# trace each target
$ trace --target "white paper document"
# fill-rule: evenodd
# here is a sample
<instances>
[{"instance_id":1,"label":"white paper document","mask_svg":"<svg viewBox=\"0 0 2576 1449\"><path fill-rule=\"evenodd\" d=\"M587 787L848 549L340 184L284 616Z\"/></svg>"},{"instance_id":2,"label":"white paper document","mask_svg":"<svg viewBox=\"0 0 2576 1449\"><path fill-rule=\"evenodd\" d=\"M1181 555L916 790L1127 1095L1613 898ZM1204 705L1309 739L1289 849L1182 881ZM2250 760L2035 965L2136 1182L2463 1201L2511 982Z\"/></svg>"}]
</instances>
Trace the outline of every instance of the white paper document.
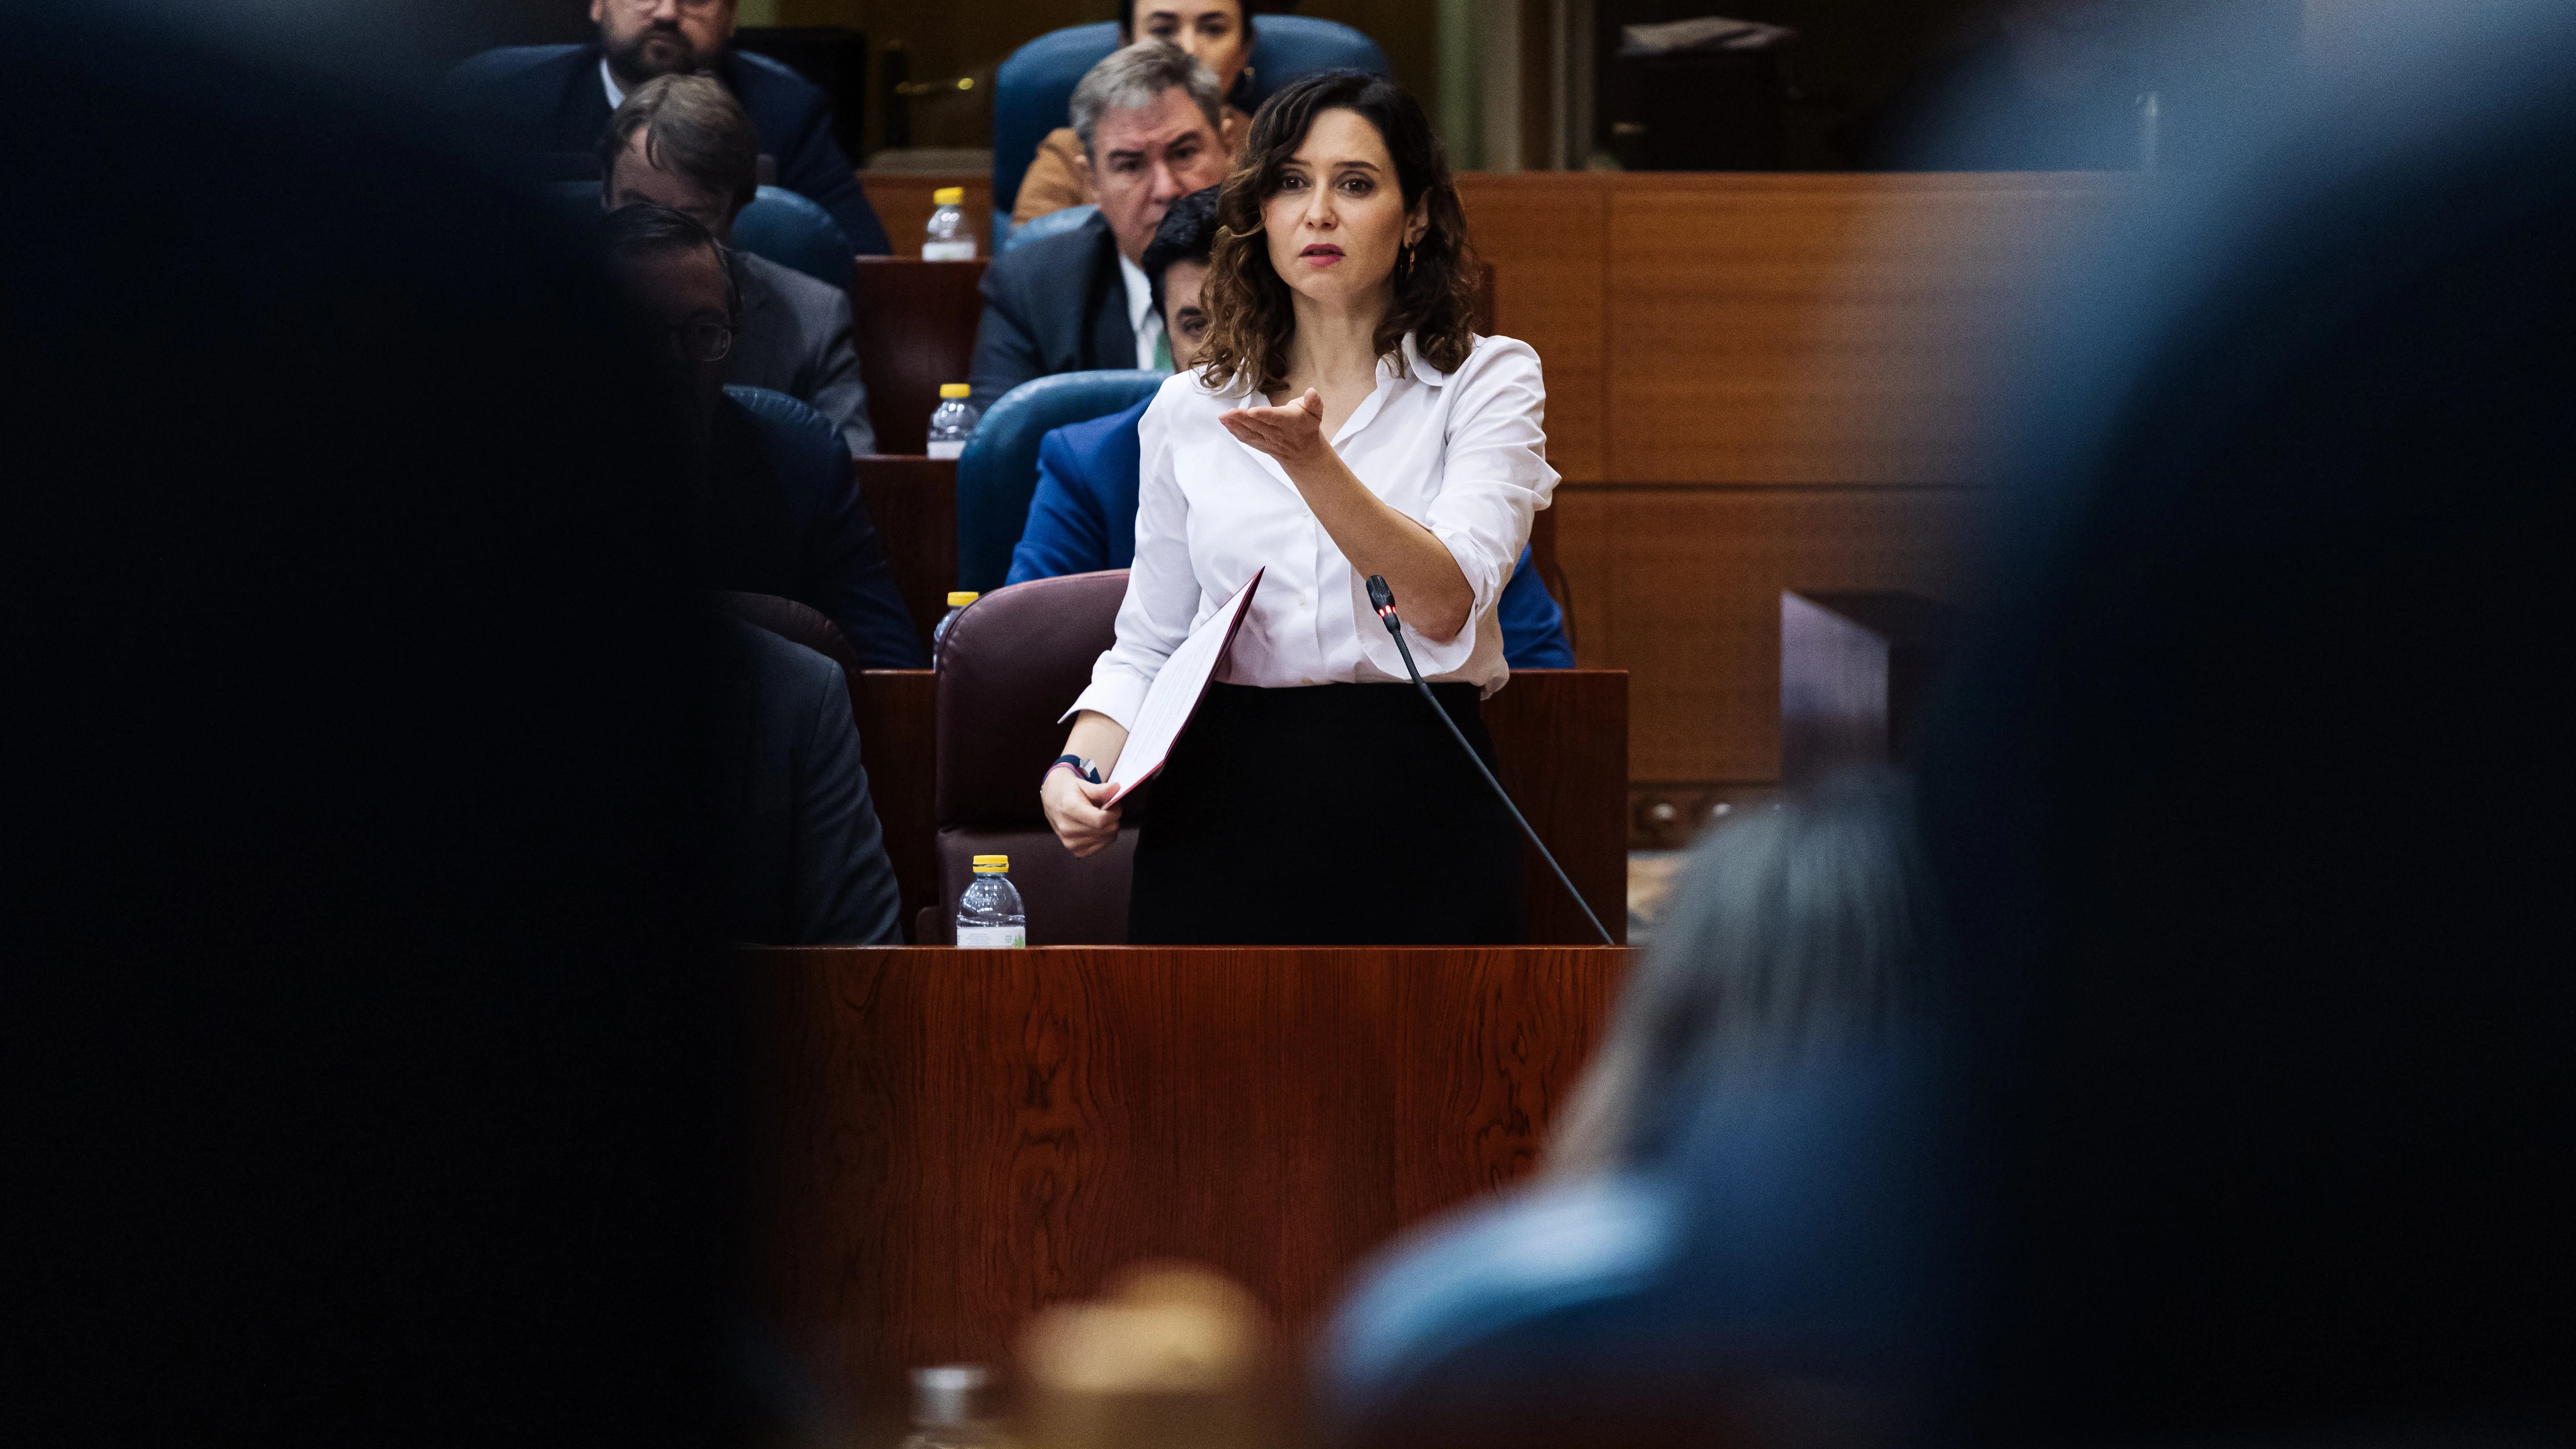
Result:
<instances>
[{"instance_id":1,"label":"white paper document","mask_svg":"<svg viewBox=\"0 0 2576 1449\"><path fill-rule=\"evenodd\" d=\"M1265 570L1257 570L1251 579L1203 622L1170 654L1149 688L1109 782L1119 788L1111 803L1124 798L1160 769L1219 668L1246 614Z\"/></svg>"}]
</instances>

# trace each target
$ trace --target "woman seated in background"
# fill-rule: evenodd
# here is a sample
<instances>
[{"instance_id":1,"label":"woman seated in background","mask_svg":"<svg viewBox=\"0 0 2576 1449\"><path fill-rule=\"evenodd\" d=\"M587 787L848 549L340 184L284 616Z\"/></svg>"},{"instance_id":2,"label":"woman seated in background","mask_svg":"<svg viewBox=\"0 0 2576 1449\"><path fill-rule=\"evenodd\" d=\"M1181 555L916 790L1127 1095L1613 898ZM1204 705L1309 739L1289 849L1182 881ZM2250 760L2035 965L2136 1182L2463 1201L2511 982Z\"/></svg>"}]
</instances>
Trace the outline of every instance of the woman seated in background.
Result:
<instances>
[{"instance_id":1,"label":"woman seated in background","mask_svg":"<svg viewBox=\"0 0 2576 1449\"><path fill-rule=\"evenodd\" d=\"M1926 898L1907 789L1893 774L1859 774L1831 780L1809 797L1723 825L1694 848L1664 907L1651 945L1620 995L1612 1027L1568 1102L1549 1149L1548 1171L1564 1176L1651 1165L1722 1082L1804 1054L1865 1044L1926 1013L1928 992Z\"/></svg>"},{"instance_id":2,"label":"woman seated in background","mask_svg":"<svg viewBox=\"0 0 2576 1449\"><path fill-rule=\"evenodd\" d=\"M1157 672L1195 626L1265 569L1226 666L1162 768L1134 858L1129 938L1136 943L1492 943L1520 938L1521 843L1513 821L1416 690L1365 589L1372 574L1391 583L1411 649L1445 712L1491 762L1478 702L1508 679L1496 602L1558 477L1545 461L1540 359L1524 342L1474 335L1468 321L1474 265L1449 167L1418 103L1387 79L1344 71L1295 81L1266 103L1218 203L1221 232L1201 291L1210 325L1195 369L1167 379L1140 422L1141 471L1132 569L1113 647L1099 658L1062 758L1041 785L1048 820L1069 850L1087 856L1117 839L1120 811L1104 785Z\"/></svg>"},{"instance_id":3,"label":"woman seated in background","mask_svg":"<svg viewBox=\"0 0 2576 1449\"><path fill-rule=\"evenodd\" d=\"M1240 151L1250 118L1235 104L1254 44L1253 24L1239 0L1134 0L1120 16L1120 45L1125 46L1141 37L1168 41L1186 51L1214 76L1221 98L1219 142L1229 158ZM1015 225L1066 208L1096 204L1097 198L1083 165L1084 149L1073 127L1052 130L1041 142L1021 182L1012 213Z\"/></svg>"}]
</instances>

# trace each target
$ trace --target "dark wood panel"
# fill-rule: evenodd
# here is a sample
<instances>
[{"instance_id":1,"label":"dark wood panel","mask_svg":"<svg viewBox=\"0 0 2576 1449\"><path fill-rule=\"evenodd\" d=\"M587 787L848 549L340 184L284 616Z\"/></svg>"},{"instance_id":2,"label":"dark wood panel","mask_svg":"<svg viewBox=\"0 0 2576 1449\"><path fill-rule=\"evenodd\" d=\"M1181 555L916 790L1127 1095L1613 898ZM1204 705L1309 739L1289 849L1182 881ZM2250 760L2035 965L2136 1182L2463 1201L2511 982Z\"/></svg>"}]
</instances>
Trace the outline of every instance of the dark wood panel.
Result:
<instances>
[{"instance_id":1,"label":"dark wood panel","mask_svg":"<svg viewBox=\"0 0 2576 1449\"><path fill-rule=\"evenodd\" d=\"M956 551L955 460L876 454L855 459L854 466L862 501L878 534L896 585L926 655L933 630L946 610L945 594L954 589L957 576Z\"/></svg>"},{"instance_id":2,"label":"dark wood panel","mask_svg":"<svg viewBox=\"0 0 2576 1449\"><path fill-rule=\"evenodd\" d=\"M1558 495L1558 552L1571 580L1582 628L1579 662L1586 667L1629 670L1629 778L1642 782L1767 782L1779 779L1779 594L1785 590L1903 590L1954 603L1967 597L1987 495L1971 488L1650 487L1568 489Z\"/></svg>"},{"instance_id":3,"label":"dark wood panel","mask_svg":"<svg viewBox=\"0 0 2576 1449\"><path fill-rule=\"evenodd\" d=\"M989 173L920 173L861 170L857 174L860 185L890 238L893 257L918 259L930 217L936 208L932 195L940 188L954 186L964 190L963 207L980 251L989 250L991 233L991 183Z\"/></svg>"},{"instance_id":4,"label":"dark wood panel","mask_svg":"<svg viewBox=\"0 0 2576 1449\"><path fill-rule=\"evenodd\" d=\"M1992 466L1982 426L1993 418L2017 309L2042 294L2031 284L2051 253L2103 217L2127 184L2110 173L1982 175L1764 175L1621 178L1608 192L1607 478L1623 483L1981 483Z\"/></svg>"},{"instance_id":5,"label":"dark wood panel","mask_svg":"<svg viewBox=\"0 0 2576 1449\"><path fill-rule=\"evenodd\" d=\"M1504 688L1482 703L1483 715L1494 741L1499 779L1617 942L1625 943L1628 676L1616 671L1515 670ZM1525 847L1524 897L1532 943L1581 944L1597 942L1598 935L1535 850Z\"/></svg>"},{"instance_id":6,"label":"dark wood panel","mask_svg":"<svg viewBox=\"0 0 2576 1449\"><path fill-rule=\"evenodd\" d=\"M857 258L852 286L855 341L880 453L915 456L925 452L928 421L942 383L967 382L982 305L978 288L986 262L923 262L915 252L912 258Z\"/></svg>"},{"instance_id":7,"label":"dark wood panel","mask_svg":"<svg viewBox=\"0 0 2576 1449\"><path fill-rule=\"evenodd\" d=\"M935 675L930 671L868 671L852 680L852 703L861 740L862 761L900 890L906 939L911 940L921 908L938 902L934 776L936 736Z\"/></svg>"},{"instance_id":8,"label":"dark wood panel","mask_svg":"<svg viewBox=\"0 0 2576 1449\"><path fill-rule=\"evenodd\" d=\"M1204 1261L1250 1286L1297 1336L1314 1326L1355 1262L1410 1224L1525 1175L1601 1030L1628 953L1600 948L1274 950L1066 948L1005 953L908 948L741 952L753 1068L750 1233L754 1302L801 1358L838 1371L837 1387L859 1404L887 1402L904 1367L959 1360L1007 1363L1011 1334L1041 1305L1096 1293L1110 1272L1146 1257Z\"/></svg>"}]
</instances>

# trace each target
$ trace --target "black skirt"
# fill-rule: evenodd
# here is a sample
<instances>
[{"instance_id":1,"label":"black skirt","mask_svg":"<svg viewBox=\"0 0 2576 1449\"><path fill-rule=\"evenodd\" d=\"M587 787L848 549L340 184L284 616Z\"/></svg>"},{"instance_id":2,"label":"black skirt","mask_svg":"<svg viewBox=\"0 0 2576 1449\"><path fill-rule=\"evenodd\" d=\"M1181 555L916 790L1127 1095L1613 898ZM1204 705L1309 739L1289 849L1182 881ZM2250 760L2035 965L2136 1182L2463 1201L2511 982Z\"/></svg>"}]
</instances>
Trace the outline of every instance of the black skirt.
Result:
<instances>
[{"instance_id":1,"label":"black skirt","mask_svg":"<svg viewBox=\"0 0 2576 1449\"><path fill-rule=\"evenodd\" d=\"M1510 944L1526 938L1521 895L1523 848L1517 826L1412 684L1339 684L1277 689L1213 684L1152 786L1139 822L1128 935L1133 944L1404 945ZM1473 684L1440 684L1433 693L1490 769L1494 758Z\"/></svg>"}]
</instances>

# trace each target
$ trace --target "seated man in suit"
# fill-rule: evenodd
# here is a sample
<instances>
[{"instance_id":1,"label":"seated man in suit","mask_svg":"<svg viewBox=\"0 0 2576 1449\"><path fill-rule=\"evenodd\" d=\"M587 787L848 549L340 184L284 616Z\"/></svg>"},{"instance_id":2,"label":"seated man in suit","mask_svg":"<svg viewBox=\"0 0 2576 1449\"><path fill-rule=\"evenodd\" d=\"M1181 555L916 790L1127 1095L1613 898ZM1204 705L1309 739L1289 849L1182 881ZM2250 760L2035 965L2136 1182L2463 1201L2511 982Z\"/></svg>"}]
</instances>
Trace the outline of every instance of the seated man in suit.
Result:
<instances>
[{"instance_id":1,"label":"seated man in suit","mask_svg":"<svg viewBox=\"0 0 2576 1449\"><path fill-rule=\"evenodd\" d=\"M1219 182L1225 169L1215 78L1183 50L1162 41L1148 41L1116 51L1092 69L1073 92L1071 107L1084 170L1099 197L1099 211L1079 228L1009 251L989 265L980 286L986 301L970 373L974 394L985 405L1032 378L1081 369L1170 368L1169 353L1140 261L1168 206L1177 198Z\"/></svg>"},{"instance_id":2,"label":"seated man in suit","mask_svg":"<svg viewBox=\"0 0 2576 1449\"><path fill-rule=\"evenodd\" d=\"M870 796L842 668L823 655L735 617L717 618L723 686L712 719L712 820L717 851L717 930L723 940L770 945L900 945L898 889Z\"/></svg>"},{"instance_id":3,"label":"seated man in suit","mask_svg":"<svg viewBox=\"0 0 2576 1449\"><path fill-rule=\"evenodd\" d=\"M1038 481L1023 536L1015 549L1006 583L1131 566L1142 459L1137 425L1153 400L1150 396L1117 414L1052 430L1041 441ZM1171 204L1142 260L1157 313L1165 319L1174 369L1189 368L1208 329L1199 296L1215 241L1217 188L1209 187ZM1497 604L1507 663L1514 668L1571 668L1575 663L1559 606L1539 578L1525 546Z\"/></svg>"},{"instance_id":4,"label":"seated man in suit","mask_svg":"<svg viewBox=\"0 0 2576 1449\"><path fill-rule=\"evenodd\" d=\"M612 211L631 204L659 204L687 213L726 245L741 312L723 374L726 384L771 389L805 401L838 427L854 456L876 451L853 336L849 292L730 245L733 222L756 192L756 142L750 121L728 91L707 76L657 77L629 93L598 140L603 208Z\"/></svg>"},{"instance_id":5,"label":"seated man in suit","mask_svg":"<svg viewBox=\"0 0 2576 1449\"><path fill-rule=\"evenodd\" d=\"M758 136L759 149L776 159L778 185L812 199L835 218L858 254L885 255L890 244L833 135L831 105L820 90L777 61L729 48L736 22L737 0L592 0L590 14L599 34L588 44L509 47L484 52L460 64L447 78L447 100L461 122L499 148L526 153L589 153L611 114L631 92L661 74L706 74L715 78L743 103Z\"/></svg>"},{"instance_id":6,"label":"seated man in suit","mask_svg":"<svg viewBox=\"0 0 2576 1449\"><path fill-rule=\"evenodd\" d=\"M1187 51L1213 74L1221 97L1219 143L1230 158L1249 130L1250 115L1236 105L1255 42L1254 20L1243 0L1123 0L1119 20L1121 46L1134 43L1140 36L1169 41ZM1063 209L1096 204L1098 199L1084 164L1084 147L1072 127L1054 129L1041 141L1024 174L1013 206L1012 221L1020 223Z\"/></svg>"},{"instance_id":7,"label":"seated man in suit","mask_svg":"<svg viewBox=\"0 0 2576 1449\"><path fill-rule=\"evenodd\" d=\"M927 662L860 499L849 451L829 424L801 403L760 389L726 389L722 372L738 315L722 246L699 222L672 208L643 203L610 213L602 230L612 271L634 303L699 453L700 487L695 535L705 586L795 599L832 618L867 668L920 668Z\"/></svg>"}]
</instances>

